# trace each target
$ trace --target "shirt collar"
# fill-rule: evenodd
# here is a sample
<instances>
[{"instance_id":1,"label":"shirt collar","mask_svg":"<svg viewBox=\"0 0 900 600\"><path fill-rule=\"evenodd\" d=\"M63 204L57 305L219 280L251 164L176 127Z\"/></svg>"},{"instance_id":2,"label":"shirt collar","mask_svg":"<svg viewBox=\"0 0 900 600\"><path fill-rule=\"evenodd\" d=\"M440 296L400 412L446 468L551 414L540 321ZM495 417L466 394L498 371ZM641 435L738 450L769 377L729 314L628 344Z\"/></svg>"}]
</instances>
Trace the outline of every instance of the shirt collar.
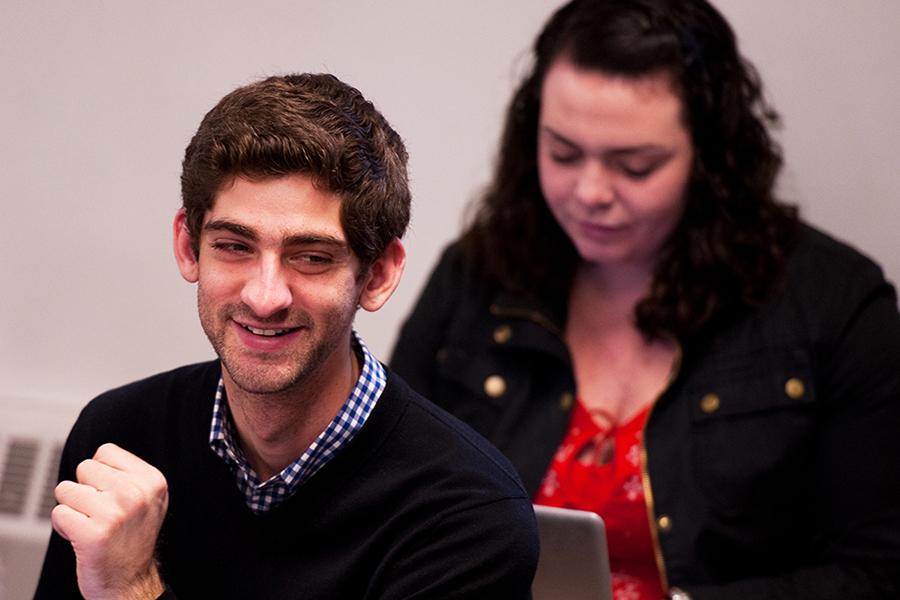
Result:
<instances>
[{"instance_id":1,"label":"shirt collar","mask_svg":"<svg viewBox=\"0 0 900 600\"><path fill-rule=\"evenodd\" d=\"M353 438L363 426L374 408L386 385L386 375L384 367L369 351L358 334L353 330L351 344L362 365L359 377L349 396L333 419L302 454L279 473L264 481L260 482L237 441L232 420L229 414L223 378L219 378L213 407L209 441L210 448L224 460L236 477L238 487L244 495L247 505L256 513L264 512L278 505L293 494L301 484L310 478L336 456L339 450Z\"/></svg>"}]
</instances>

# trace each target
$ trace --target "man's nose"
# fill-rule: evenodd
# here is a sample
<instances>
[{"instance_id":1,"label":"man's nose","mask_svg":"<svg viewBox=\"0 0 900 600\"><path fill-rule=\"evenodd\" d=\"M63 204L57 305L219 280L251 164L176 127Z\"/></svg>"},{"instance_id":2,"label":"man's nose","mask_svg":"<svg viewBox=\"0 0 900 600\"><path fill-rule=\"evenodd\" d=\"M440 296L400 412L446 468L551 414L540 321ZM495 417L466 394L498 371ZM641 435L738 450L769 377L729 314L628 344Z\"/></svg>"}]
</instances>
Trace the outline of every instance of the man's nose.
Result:
<instances>
[{"instance_id":1,"label":"man's nose","mask_svg":"<svg viewBox=\"0 0 900 600\"><path fill-rule=\"evenodd\" d=\"M290 306L292 302L292 295L287 279L287 274L279 258L274 257L263 257L258 264L256 272L245 284L241 294L241 299L259 318L266 318Z\"/></svg>"},{"instance_id":2,"label":"man's nose","mask_svg":"<svg viewBox=\"0 0 900 600\"><path fill-rule=\"evenodd\" d=\"M578 174L575 189L575 196L582 203L588 206L599 206L611 204L615 196L615 192L612 175L607 167L600 160L588 160Z\"/></svg>"}]
</instances>

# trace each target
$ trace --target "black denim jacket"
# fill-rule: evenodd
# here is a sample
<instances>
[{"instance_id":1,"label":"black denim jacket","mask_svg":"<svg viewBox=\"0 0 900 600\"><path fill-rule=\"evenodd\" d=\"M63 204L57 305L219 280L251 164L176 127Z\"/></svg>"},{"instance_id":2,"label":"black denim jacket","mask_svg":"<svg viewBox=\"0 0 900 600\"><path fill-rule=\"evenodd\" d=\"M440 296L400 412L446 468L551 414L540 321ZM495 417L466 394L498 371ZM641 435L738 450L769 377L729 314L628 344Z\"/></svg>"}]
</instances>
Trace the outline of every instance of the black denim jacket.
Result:
<instances>
[{"instance_id":1,"label":"black denim jacket","mask_svg":"<svg viewBox=\"0 0 900 600\"><path fill-rule=\"evenodd\" d=\"M900 318L895 291L872 261L818 231L803 225L782 279L764 304L742 312L699 339L684 344L675 378L654 405L645 428L643 474L658 562L665 583L690 591L694 598L799 599L900 598ZM502 450L519 470L528 491L534 495L565 433L575 393L574 373L563 336L564 312L490 287L477 277L454 244L446 250L398 338L390 366L421 393L470 424Z\"/></svg>"}]
</instances>

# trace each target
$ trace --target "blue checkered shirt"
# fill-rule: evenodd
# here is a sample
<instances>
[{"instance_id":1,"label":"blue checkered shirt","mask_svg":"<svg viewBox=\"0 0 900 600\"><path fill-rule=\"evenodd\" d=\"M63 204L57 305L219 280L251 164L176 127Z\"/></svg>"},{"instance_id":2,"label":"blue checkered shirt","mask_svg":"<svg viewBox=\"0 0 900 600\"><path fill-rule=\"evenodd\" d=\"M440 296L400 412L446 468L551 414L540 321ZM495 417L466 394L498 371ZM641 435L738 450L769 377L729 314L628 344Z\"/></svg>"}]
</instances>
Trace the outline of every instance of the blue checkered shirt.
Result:
<instances>
[{"instance_id":1,"label":"blue checkered shirt","mask_svg":"<svg viewBox=\"0 0 900 600\"><path fill-rule=\"evenodd\" d=\"M255 513L265 512L277 506L292 495L300 485L311 477L337 454L340 448L355 436L370 415L386 385L386 375L383 367L368 350L355 330L352 336L353 348L362 359L362 369L356 384L338 413L301 456L278 473L262 483L248 462L236 439L233 424L228 411L223 381L220 377L215 396L209 442L212 450L223 459L235 475L238 487L244 495L246 504Z\"/></svg>"}]
</instances>

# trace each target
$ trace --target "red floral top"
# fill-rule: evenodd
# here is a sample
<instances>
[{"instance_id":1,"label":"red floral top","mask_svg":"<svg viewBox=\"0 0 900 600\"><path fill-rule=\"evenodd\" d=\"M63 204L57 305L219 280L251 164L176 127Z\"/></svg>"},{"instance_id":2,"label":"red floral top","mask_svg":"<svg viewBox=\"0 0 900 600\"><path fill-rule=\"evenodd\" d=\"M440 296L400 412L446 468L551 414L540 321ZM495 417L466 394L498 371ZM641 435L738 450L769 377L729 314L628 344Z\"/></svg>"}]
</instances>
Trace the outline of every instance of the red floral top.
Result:
<instances>
[{"instance_id":1,"label":"red floral top","mask_svg":"<svg viewBox=\"0 0 900 600\"><path fill-rule=\"evenodd\" d=\"M615 600L659 600L664 596L656 564L640 470L640 441L649 410L649 406L627 422L609 427L600 427L579 400L574 408L567 433L534 499L537 504L597 512L604 520L607 531L612 577L613 596Z\"/></svg>"}]
</instances>

